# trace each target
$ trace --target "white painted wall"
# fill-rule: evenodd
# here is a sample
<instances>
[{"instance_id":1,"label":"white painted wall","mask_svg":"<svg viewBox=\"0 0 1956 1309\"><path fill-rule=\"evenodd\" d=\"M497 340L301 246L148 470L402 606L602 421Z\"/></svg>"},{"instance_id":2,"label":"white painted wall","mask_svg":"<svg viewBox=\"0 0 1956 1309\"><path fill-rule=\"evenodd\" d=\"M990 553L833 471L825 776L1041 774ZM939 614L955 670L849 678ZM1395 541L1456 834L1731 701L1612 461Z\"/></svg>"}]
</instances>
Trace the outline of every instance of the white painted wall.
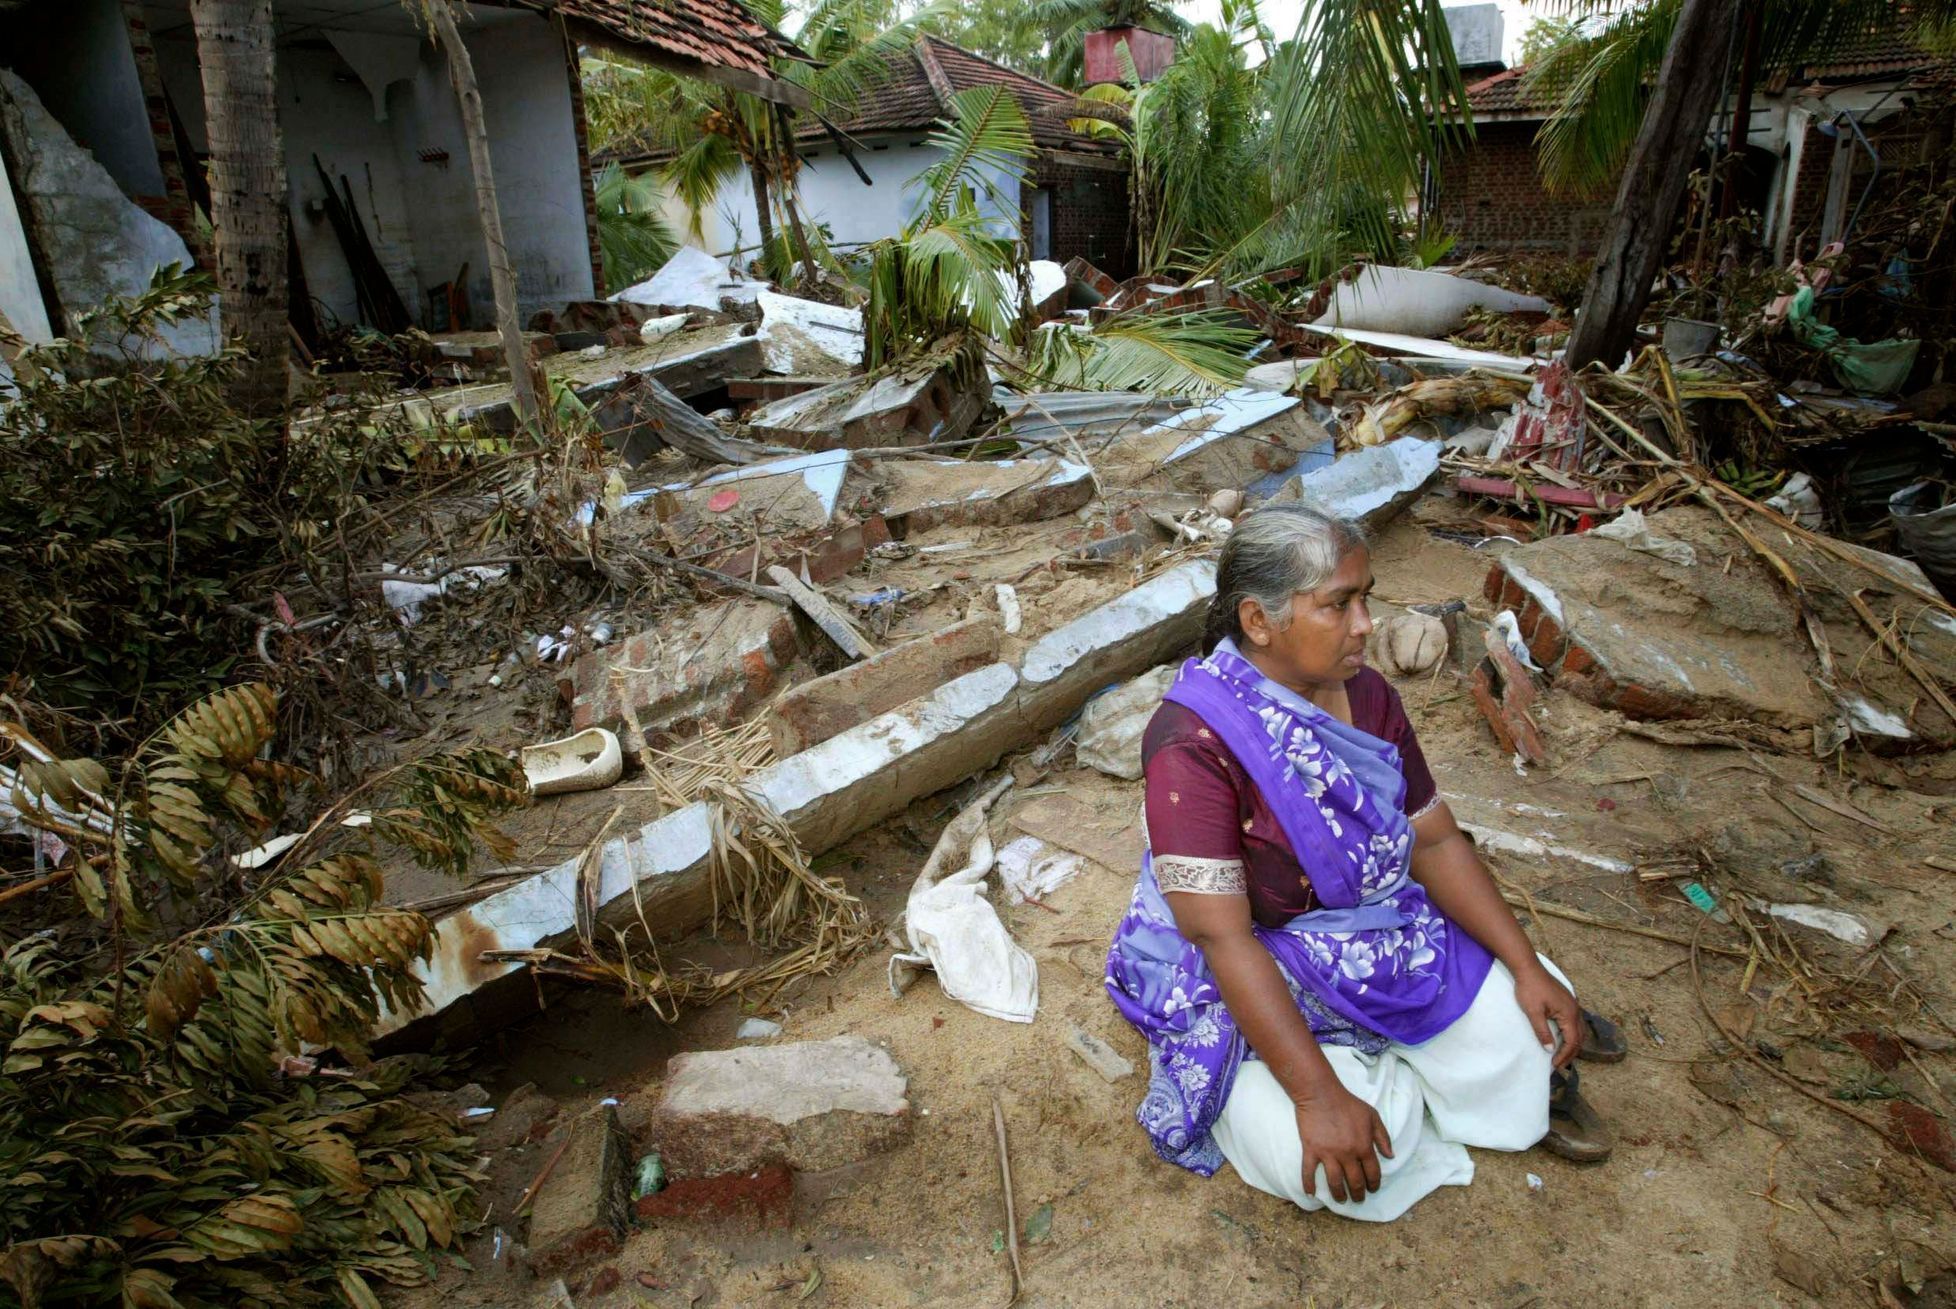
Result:
<instances>
[{"instance_id":1,"label":"white painted wall","mask_svg":"<svg viewBox=\"0 0 1956 1309\"><path fill-rule=\"evenodd\" d=\"M426 323L427 290L450 280L468 263L468 296L476 325L490 325L493 299L467 149L444 57L426 41L406 34L388 38L367 34L363 43L401 41L413 47L414 59L377 58L362 64L412 73L382 88L386 120L376 121L375 95L341 53L315 40L279 50L280 118L285 138L293 229L311 296L329 313L350 324L358 320L353 278L337 237L325 215L307 210L325 192L311 159L316 152L334 183L345 173L370 241L415 322ZM482 91L500 212L517 277L520 314L594 295L567 68L562 44L551 22L538 14L483 6L472 10L462 26ZM206 142L194 45L186 30L156 40L164 80L197 149ZM446 161L423 162L422 151L447 151Z\"/></svg>"},{"instance_id":2,"label":"white painted wall","mask_svg":"<svg viewBox=\"0 0 1956 1309\"><path fill-rule=\"evenodd\" d=\"M499 209L515 272L521 314L594 295L569 84L563 48L551 24L542 16L525 13L465 33L483 96ZM471 308L485 324L492 299L485 246L476 217L467 147L445 65L431 50L412 86L399 87L390 101L399 129L400 166L407 191L421 287L432 287L453 278L464 260L468 261ZM423 164L417 155L424 147L449 151L447 164Z\"/></svg>"},{"instance_id":3,"label":"white painted wall","mask_svg":"<svg viewBox=\"0 0 1956 1309\"><path fill-rule=\"evenodd\" d=\"M162 196L164 180L150 133L147 109L118 0L65 0L61 3L26 6L9 15L7 35L0 43L0 62L33 86L45 106L79 144L88 149L128 196Z\"/></svg>"},{"instance_id":4,"label":"white painted wall","mask_svg":"<svg viewBox=\"0 0 1956 1309\"><path fill-rule=\"evenodd\" d=\"M53 338L45 305L34 273L22 223L4 160L0 158L0 311L15 331L31 343L44 344Z\"/></svg>"},{"instance_id":5,"label":"white painted wall","mask_svg":"<svg viewBox=\"0 0 1956 1309\"><path fill-rule=\"evenodd\" d=\"M920 133L863 138L855 157L872 179L868 186L834 147L805 151L798 196L805 221L828 225L832 244L843 250L898 234L919 209L920 191L908 184L937 160L939 153ZM722 189L711 212L702 215L703 249L723 257L733 253L736 243L750 251L759 244L752 183L744 169L732 183ZM1020 199L1017 181L998 178L999 203L981 202L981 208L1017 228ZM669 198L665 210L676 230L685 231L690 218L683 205Z\"/></svg>"},{"instance_id":6,"label":"white painted wall","mask_svg":"<svg viewBox=\"0 0 1956 1309\"><path fill-rule=\"evenodd\" d=\"M350 80L348 67L333 49L285 47L278 51L279 109L285 140L291 225L311 297L320 305L322 322L358 323L355 282L333 227L320 204L327 192L312 161L316 155L335 188L343 174L351 184L354 204L379 259L416 321L420 321L421 295L417 278L417 252L402 171L391 123L375 123L369 91L357 80Z\"/></svg>"}]
</instances>

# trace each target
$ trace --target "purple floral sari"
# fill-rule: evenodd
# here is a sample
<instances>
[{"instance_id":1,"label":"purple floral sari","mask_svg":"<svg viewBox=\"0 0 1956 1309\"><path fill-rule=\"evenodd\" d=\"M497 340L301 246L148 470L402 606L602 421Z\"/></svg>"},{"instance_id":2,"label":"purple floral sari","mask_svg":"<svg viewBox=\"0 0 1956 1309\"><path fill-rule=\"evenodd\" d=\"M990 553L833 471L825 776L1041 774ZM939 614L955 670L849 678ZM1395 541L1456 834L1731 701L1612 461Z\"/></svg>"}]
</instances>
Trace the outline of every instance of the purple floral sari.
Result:
<instances>
[{"instance_id":1,"label":"purple floral sari","mask_svg":"<svg viewBox=\"0 0 1956 1309\"><path fill-rule=\"evenodd\" d=\"M1420 1044L1446 1028L1469 1008L1492 963L1487 951L1443 915L1409 874L1413 834L1402 809L1406 785L1397 748L1345 723L1264 676L1226 639L1209 658L1186 662L1166 697L1198 714L1242 765L1276 816L1322 906L1277 928L1254 927L1319 1041L1375 1054L1391 1043ZM1150 1041L1150 1084L1137 1116L1161 1157L1207 1177L1224 1162L1211 1134L1243 1057L1253 1057L1226 1008L1202 952L1180 935L1145 854L1138 884L1109 952L1106 984L1115 1005Z\"/></svg>"}]
</instances>

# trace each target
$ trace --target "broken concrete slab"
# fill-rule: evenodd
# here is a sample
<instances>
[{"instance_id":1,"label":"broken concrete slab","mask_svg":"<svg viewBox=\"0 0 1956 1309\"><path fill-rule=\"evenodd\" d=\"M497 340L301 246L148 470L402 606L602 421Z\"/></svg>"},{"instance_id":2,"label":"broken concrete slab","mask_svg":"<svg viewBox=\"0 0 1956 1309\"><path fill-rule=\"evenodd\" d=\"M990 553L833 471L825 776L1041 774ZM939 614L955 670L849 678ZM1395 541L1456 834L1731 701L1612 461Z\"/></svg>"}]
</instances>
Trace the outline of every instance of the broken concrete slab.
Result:
<instances>
[{"instance_id":1,"label":"broken concrete slab","mask_svg":"<svg viewBox=\"0 0 1956 1309\"><path fill-rule=\"evenodd\" d=\"M674 1180L753 1172L773 1164L811 1171L842 1166L891 1147L908 1133L911 1122L906 1079L887 1050L861 1037L845 1036L825 1040L679 1054L670 1061L662 1090L642 1134L645 1144L658 1152Z\"/></svg>"},{"instance_id":2,"label":"broken concrete slab","mask_svg":"<svg viewBox=\"0 0 1956 1309\"><path fill-rule=\"evenodd\" d=\"M1042 738L1102 686L1131 677L1195 645L1216 580L1212 561L1182 563L1050 634L1027 651L1020 670L997 662L933 688L925 695L768 767L745 781L744 788L785 820L812 856L888 818L915 800L991 767L1004 753ZM711 822L707 804L694 803L604 844L588 874L595 884L581 891L587 861L582 854L437 920L431 958L415 968L426 989L422 1015L384 1011L379 1028L411 1046L443 1036L460 1041L535 1006L534 991L517 960L483 958L484 953L564 945L576 940L578 904L596 903L599 925L651 923L662 938L683 935L705 922L713 910L710 884Z\"/></svg>"},{"instance_id":3,"label":"broken concrete slab","mask_svg":"<svg viewBox=\"0 0 1956 1309\"><path fill-rule=\"evenodd\" d=\"M1326 311L1311 324L1319 328L1357 329L1439 339L1456 330L1471 309L1481 308L1503 313L1522 311L1546 314L1552 309L1549 301L1443 272L1374 264L1366 266L1353 280L1337 284Z\"/></svg>"},{"instance_id":4,"label":"broken concrete slab","mask_svg":"<svg viewBox=\"0 0 1956 1309\"><path fill-rule=\"evenodd\" d=\"M927 691L992 663L996 659L1003 632L995 615L980 615L882 651L871 658L787 690L774 704L767 722L777 758L786 758L924 695Z\"/></svg>"},{"instance_id":5,"label":"broken concrete slab","mask_svg":"<svg viewBox=\"0 0 1956 1309\"><path fill-rule=\"evenodd\" d=\"M629 1226L631 1211L632 1152L614 1104L604 1104L568 1125L569 1140L532 1199L528 1236L529 1263L534 1274L547 1277L586 1257L616 1252Z\"/></svg>"},{"instance_id":6,"label":"broken concrete slab","mask_svg":"<svg viewBox=\"0 0 1956 1309\"><path fill-rule=\"evenodd\" d=\"M1442 445L1439 441L1402 437L1386 443L1353 451L1318 469L1284 480L1268 498L1273 502L1298 501L1331 515L1360 522L1369 531L1376 531L1414 501L1438 472Z\"/></svg>"},{"instance_id":7,"label":"broken concrete slab","mask_svg":"<svg viewBox=\"0 0 1956 1309\"><path fill-rule=\"evenodd\" d=\"M765 601L737 599L699 611L685 628L654 627L579 657L566 672L572 731L601 726L617 732L627 754L662 736L682 734L700 723L725 724L763 701L775 688L781 671L800 653L794 618L786 608ZM635 715L643 738L630 725L628 717Z\"/></svg>"},{"instance_id":8,"label":"broken concrete slab","mask_svg":"<svg viewBox=\"0 0 1956 1309\"><path fill-rule=\"evenodd\" d=\"M827 374L832 377L844 376L861 364L865 349L862 311L765 291L756 297L762 319L757 336L761 342L763 363L767 371L785 375Z\"/></svg>"},{"instance_id":9,"label":"broken concrete slab","mask_svg":"<svg viewBox=\"0 0 1956 1309\"><path fill-rule=\"evenodd\" d=\"M943 525L998 525L1046 520L1079 510L1093 498L1092 470L1064 458L993 461L889 460L877 470L884 484L883 515L897 537Z\"/></svg>"},{"instance_id":10,"label":"broken concrete slab","mask_svg":"<svg viewBox=\"0 0 1956 1309\"><path fill-rule=\"evenodd\" d=\"M683 246L649 278L608 297L614 301L657 307L693 307L718 310L753 304L769 285L730 270L726 262L695 246Z\"/></svg>"},{"instance_id":11,"label":"broken concrete slab","mask_svg":"<svg viewBox=\"0 0 1956 1309\"><path fill-rule=\"evenodd\" d=\"M1650 529L1693 546L1697 567L1662 559L1592 534L1556 537L1510 550L1491 568L1485 589L1491 601L1516 613L1521 637L1555 683L1593 704L1644 719L1732 719L1801 734L1838 718L1865 743L1879 747L1948 740L1956 729L1892 661L1861 660L1851 672L1856 682L1829 691L1795 606L1746 545L1708 511L1686 505L1648 516ZM1772 544L1809 582L1807 593L1832 649L1846 651L1869 636L1844 596L1860 591L1869 605L1894 602L1927 582L1913 566L1891 556L1876 556L1877 571L1849 567L1789 537L1776 536ZM1946 680L1956 672L1956 634L1933 622L1916 624L1905 637L1913 658Z\"/></svg>"},{"instance_id":12,"label":"broken concrete slab","mask_svg":"<svg viewBox=\"0 0 1956 1309\"><path fill-rule=\"evenodd\" d=\"M63 335L79 336L79 316L114 298L133 298L147 291L158 268L173 264L188 271L195 262L180 235L129 200L107 170L50 114L33 88L12 72L0 67L0 135L5 138L12 186L41 247L38 253L63 321L57 326ZM224 345L214 296L206 313L159 326L161 354L198 357L215 353ZM142 358L158 353L158 342L99 340L102 349L128 348Z\"/></svg>"},{"instance_id":13,"label":"broken concrete slab","mask_svg":"<svg viewBox=\"0 0 1956 1309\"><path fill-rule=\"evenodd\" d=\"M1193 401L1182 397L1136 392L1062 391L1019 393L995 387L992 401L1004 412L1000 432L1025 442L1061 440L1069 436L1088 444L1091 438L1143 430L1195 405Z\"/></svg>"},{"instance_id":14,"label":"broken concrete slab","mask_svg":"<svg viewBox=\"0 0 1956 1309\"><path fill-rule=\"evenodd\" d=\"M1213 563L1199 561L1173 568L1047 634L1027 650L1019 667L1027 687L1026 710L1036 729L1042 732L1065 720L1089 693L1158 665L1197 642L1215 584Z\"/></svg>"},{"instance_id":15,"label":"broken concrete slab","mask_svg":"<svg viewBox=\"0 0 1956 1309\"><path fill-rule=\"evenodd\" d=\"M851 456L847 450L809 452L761 462L714 475L695 484L683 482L626 494L622 504L632 506L666 494L702 513L726 512L709 508L713 503L725 504L722 493L732 489L739 497L733 504L765 509L769 527L784 532L821 528L832 521L840 503Z\"/></svg>"},{"instance_id":16,"label":"broken concrete slab","mask_svg":"<svg viewBox=\"0 0 1956 1309\"><path fill-rule=\"evenodd\" d=\"M563 381L594 413L600 426L616 418L602 413L602 407L615 398L629 394L631 378L647 374L681 399L692 399L723 387L728 378L754 373L761 367L761 344L749 324L736 323L683 329L650 344L615 348L587 358L575 353L550 355L541 363L546 376ZM515 430L512 389L506 380L470 386L445 388L398 402L393 408L416 427L469 424L504 435Z\"/></svg>"},{"instance_id":17,"label":"broken concrete slab","mask_svg":"<svg viewBox=\"0 0 1956 1309\"><path fill-rule=\"evenodd\" d=\"M1330 436L1295 397L1241 388L1187 409L1133 436L1118 436L1109 441L1102 453L1117 478L1137 482L1159 475L1177 489L1195 492L1242 488L1264 475L1292 467L1301 453L1329 442Z\"/></svg>"},{"instance_id":18,"label":"broken concrete slab","mask_svg":"<svg viewBox=\"0 0 1956 1309\"><path fill-rule=\"evenodd\" d=\"M952 366L910 374L887 373L844 380L772 402L748 415L749 426L763 439L803 449L886 447L958 439L969 427L983 407L985 391L960 384Z\"/></svg>"}]
</instances>

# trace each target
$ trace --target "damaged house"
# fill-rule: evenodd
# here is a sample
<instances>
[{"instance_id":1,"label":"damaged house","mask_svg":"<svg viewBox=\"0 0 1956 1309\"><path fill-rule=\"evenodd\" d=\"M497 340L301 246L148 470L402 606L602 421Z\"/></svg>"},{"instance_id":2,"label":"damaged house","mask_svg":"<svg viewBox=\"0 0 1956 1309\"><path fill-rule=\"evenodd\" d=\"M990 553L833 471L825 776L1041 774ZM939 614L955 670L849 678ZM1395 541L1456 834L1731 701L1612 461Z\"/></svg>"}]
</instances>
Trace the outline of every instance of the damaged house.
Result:
<instances>
[{"instance_id":1,"label":"damaged house","mask_svg":"<svg viewBox=\"0 0 1956 1309\"><path fill-rule=\"evenodd\" d=\"M111 295L138 292L162 264L210 267L204 90L188 0L139 3L27 0L0 5L0 310L30 341L71 330L76 316ZM344 325L457 331L490 325L490 274L460 114L444 58L426 37L414 6L330 0L274 0L279 119L287 168L292 324L304 341ZM769 78L769 59L793 48L731 0L565 0L561 3L457 4L453 8L480 82L498 194L523 313L603 294L597 227L577 58L579 46L619 49L634 58L796 101L795 91ZM170 343L179 350L210 350L218 339L212 319Z\"/></svg>"},{"instance_id":2,"label":"damaged house","mask_svg":"<svg viewBox=\"0 0 1956 1309\"><path fill-rule=\"evenodd\" d=\"M1947 79L1947 62L1921 47L1903 30L1865 32L1793 67L1762 69L1742 108L1747 120L1739 173L1741 207L1762 214L1764 244L1778 262L1811 257L1821 248L1850 234L1855 214L1879 198L1883 175L1924 147L1925 115L1916 113L1920 99ZM1446 231L1457 234L1462 250L1539 251L1576 256L1595 252L1612 209L1615 186L1576 196L1552 194L1542 180L1538 139L1556 107L1554 90L1529 83L1529 67L1480 67L1468 71L1467 95L1475 137L1452 154L1437 176L1437 207ZM1743 101L1735 74L1733 89L1714 116L1706 150L1738 135L1731 124Z\"/></svg>"},{"instance_id":3,"label":"damaged house","mask_svg":"<svg viewBox=\"0 0 1956 1309\"><path fill-rule=\"evenodd\" d=\"M905 186L937 161L938 151L928 138L958 92L995 85L1007 87L1027 115L1036 148L1025 186L1001 178L1003 194L1017 193L1020 225L1031 259L1063 262L1078 255L1118 278L1132 270L1127 163L1114 142L1080 133L1047 111L1074 103L1074 96L1059 87L989 61L938 38L925 35L894 65L887 80L865 96L861 111L834 124L849 153L846 157L822 123L810 117L798 126L799 202L808 221L827 229L831 245L844 250L897 234L914 212L916 194ZM755 243L759 229L752 185L744 170L700 215L706 249L721 255ZM614 153L628 170L643 171L665 162L661 155L625 148ZM683 215L675 214L677 228L689 226Z\"/></svg>"}]
</instances>

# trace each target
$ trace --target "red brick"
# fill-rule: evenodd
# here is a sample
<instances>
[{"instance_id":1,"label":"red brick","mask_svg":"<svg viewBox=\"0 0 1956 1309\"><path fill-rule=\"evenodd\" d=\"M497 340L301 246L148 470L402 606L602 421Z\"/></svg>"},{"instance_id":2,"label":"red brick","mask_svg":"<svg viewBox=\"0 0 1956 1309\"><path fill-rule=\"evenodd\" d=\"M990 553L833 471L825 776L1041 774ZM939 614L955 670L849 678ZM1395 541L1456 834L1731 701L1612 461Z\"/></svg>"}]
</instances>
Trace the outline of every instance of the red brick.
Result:
<instances>
[{"instance_id":1,"label":"red brick","mask_svg":"<svg viewBox=\"0 0 1956 1309\"><path fill-rule=\"evenodd\" d=\"M774 1163L756 1171L674 1180L660 1191L640 1198L634 1203L640 1220L685 1221L689 1220L746 1221L758 1227L782 1229L791 1225L795 1175L787 1166Z\"/></svg>"},{"instance_id":2,"label":"red brick","mask_svg":"<svg viewBox=\"0 0 1956 1309\"><path fill-rule=\"evenodd\" d=\"M1948 1171L1956 1172L1956 1144L1944 1122L1923 1107L1904 1101L1889 1101L1888 1113L1896 1134L1895 1143L1911 1150Z\"/></svg>"},{"instance_id":3,"label":"red brick","mask_svg":"<svg viewBox=\"0 0 1956 1309\"><path fill-rule=\"evenodd\" d=\"M1561 628L1551 616L1544 612L1539 615L1532 634L1527 639L1528 648L1536 663L1545 669L1553 668L1562 657L1565 642Z\"/></svg>"},{"instance_id":4,"label":"red brick","mask_svg":"<svg viewBox=\"0 0 1956 1309\"><path fill-rule=\"evenodd\" d=\"M1596 663L1592 655L1578 642L1566 642L1566 650L1561 662L1558 676L1582 675L1597 667Z\"/></svg>"},{"instance_id":5,"label":"red brick","mask_svg":"<svg viewBox=\"0 0 1956 1309\"><path fill-rule=\"evenodd\" d=\"M1483 594L1489 602L1502 608L1501 599L1504 587L1508 580L1505 572L1497 562L1490 567L1483 584Z\"/></svg>"},{"instance_id":6,"label":"red brick","mask_svg":"<svg viewBox=\"0 0 1956 1309\"><path fill-rule=\"evenodd\" d=\"M1689 718L1694 716L1695 710L1689 702L1669 693L1651 690L1635 683L1617 685L1610 706L1632 717L1647 719Z\"/></svg>"},{"instance_id":7,"label":"red brick","mask_svg":"<svg viewBox=\"0 0 1956 1309\"><path fill-rule=\"evenodd\" d=\"M1857 1050L1880 1070L1889 1072L1899 1066L1903 1058L1903 1052L1900 1042L1894 1037L1866 1030L1858 1030L1844 1034L1842 1039Z\"/></svg>"},{"instance_id":8,"label":"red brick","mask_svg":"<svg viewBox=\"0 0 1956 1309\"><path fill-rule=\"evenodd\" d=\"M1002 634L997 618L983 614L902 643L862 661L792 689L777 702L768 721L777 758L785 758L921 696L951 680L996 661Z\"/></svg>"}]
</instances>

